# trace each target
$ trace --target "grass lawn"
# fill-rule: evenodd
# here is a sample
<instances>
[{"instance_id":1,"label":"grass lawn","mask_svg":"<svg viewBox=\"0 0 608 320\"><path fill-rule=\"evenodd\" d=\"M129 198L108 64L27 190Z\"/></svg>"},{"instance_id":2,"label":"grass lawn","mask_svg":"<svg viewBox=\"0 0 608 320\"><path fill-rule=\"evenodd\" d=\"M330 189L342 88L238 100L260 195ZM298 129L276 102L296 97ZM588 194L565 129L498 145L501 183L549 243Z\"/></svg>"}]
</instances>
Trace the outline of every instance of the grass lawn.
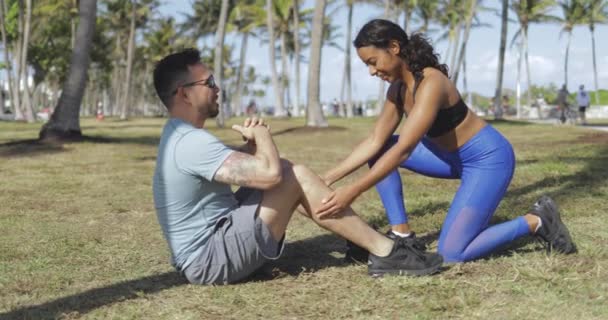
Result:
<instances>
[{"instance_id":1,"label":"grass lawn","mask_svg":"<svg viewBox=\"0 0 608 320\"><path fill-rule=\"evenodd\" d=\"M168 249L156 220L152 198L151 185L159 135L165 119L139 119L127 122L83 120L81 124L87 141L56 146L39 145L28 140L36 138L41 124L0 123L0 319L30 319L51 318L74 319L262 319L443 319L447 318L522 319L608 319L608 133L570 126L534 125L515 122L493 123L515 146L517 169L507 195L499 207L493 222L505 221L524 213L540 195L547 193L558 202L580 252L571 256L548 255L532 239L524 239L495 255L477 262L448 266L438 275L417 278L401 277L369 278L364 265L347 264L343 260L344 242L299 216L291 222L287 235L288 244L282 258L267 265L248 282L220 287L189 286L170 266ZM331 128L320 130L301 129L304 120L269 120L282 156L322 172L341 160L369 131L373 122L369 119L330 119ZM402 171L408 208L414 230L435 239L459 182L433 179ZM378 195L370 189L352 205L366 219L386 228L387 224ZM240 144L240 138L230 129L219 129L209 120L210 130L229 144ZM436 251L436 240L430 247Z\"/></svg>"}]
</instances>

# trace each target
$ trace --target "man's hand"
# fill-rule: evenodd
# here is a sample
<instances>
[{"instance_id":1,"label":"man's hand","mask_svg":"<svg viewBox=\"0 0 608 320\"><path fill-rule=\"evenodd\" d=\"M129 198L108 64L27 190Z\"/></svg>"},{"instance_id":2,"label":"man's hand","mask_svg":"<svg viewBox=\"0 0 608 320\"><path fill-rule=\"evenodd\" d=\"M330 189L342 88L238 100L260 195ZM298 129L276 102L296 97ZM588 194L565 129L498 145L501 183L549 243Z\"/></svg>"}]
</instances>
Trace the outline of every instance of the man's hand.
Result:
<instances>
[{"instance_id":1,"label":"man's hand","mask_svg":"<svg viewBox=\"0 0 608 320\"><path fill-rule=\"evenodd\" d=\"M244 141L247 141L249 145L255 146L255 138L251 129L257 127L262 127L269 131L270 131L270 127L266 124L262 118L252 117L254 118L246 118L242 126L238 125L232 125L232 129L241 133Z\"/></svg>"},{"instance_id":2,"label":"man's hand","mask_svg":"<svg viewBox=\"0 0 608 320\"><path fill-rule=\"evenodd\" d=\"M232 129L242 134L243 139L251 143L255 143L256 139L256 136L262 134L266 134L270 135L269 132L268 128L265 126L252 126L246 127L238 125L234 125L233 124Z\"/></svg>"},{"instance_id":3,"label":"man's hand","mask_svg":"<svg viewBox=\"0 0 608 320\"><path fill-rule=\"evenodd\" d=\"M266 127L270 132L270 127L269 125L265 123L264 119L255 117L251 118L245 118L243 126L246 127L252 127L261 126Z\"/></svg>"}]
</instances>

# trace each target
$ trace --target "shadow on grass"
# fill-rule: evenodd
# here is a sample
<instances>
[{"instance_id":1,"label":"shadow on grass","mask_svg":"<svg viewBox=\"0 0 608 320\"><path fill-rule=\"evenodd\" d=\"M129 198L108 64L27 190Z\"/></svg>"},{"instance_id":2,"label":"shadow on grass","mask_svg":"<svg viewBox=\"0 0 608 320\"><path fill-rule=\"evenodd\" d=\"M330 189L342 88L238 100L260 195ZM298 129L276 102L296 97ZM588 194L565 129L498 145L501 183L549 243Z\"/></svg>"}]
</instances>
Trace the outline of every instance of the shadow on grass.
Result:
<instances>
[{"instance_id":1,"label":"shadow on grass","mask_svg":"<svg viewBox=\"0 0 608 320\"><path fill-rule=\"evenodd\" d=\"M187 283L185 279L175 272L168 272L160 274L123 282L100 288L93 289L37 305L23 307L6 313L0 314L0 319L56 319L72 313L85 314L97 308L107 305L126 300L139 298L144 294L151 294L177 286L183 285Z\"/></svg>"},{"instance_id":2,"label":"shadow on grass","mask_svg":"<svg viewBox=\"0 0 608 320\"><path fill-rule=\"evenodd\" d=\"M608 170L606 170L606 163L608 163L608 145L601 146L597 145L598 149L594 156L588 157L558 157L555 159L566 163L585 162L583 169L568 175L552 176L546 177L539 181L514 189L508 191L506 198L510 200L517 200L530 194L534 194L539 190L550 188L555 189L549 193L553 198L566 197L572 197L576 198L580 195L589 193L608 181Z\"/></svg>"},{"instance_id":3,"label":"shadow on grass","mask_svg":"<svg viewBox=\"0 0 608 320\"><path fill-rule=\"evenodd\" d=\"M347 130L346 128L338 126L318 127L299 126L297 127L292 127L277 131L272 133L272 136L278 136L286 134L304 135L312 133L321 132L338 132Z\"/></svg>"},{"instance_id":4,"label":"shadow on grass","mask_svg":"<svg viewBox=\"0 0 608 320\"><path fill-rule=\"evenodd\" d=\"M486 119L485 121L492 125L500 125L505 124L503 125L518 126L526 126L535 125L535 124L530 122L517 120L496 119L495 119Z\"/></svg>"},{"instance_id":5,"label":"shadow on grass","mask_svg":"<svg viewBox=\"0 0 608 320\"><path fill-rule=\"evenodd\" d=\"M55 319L71 315L82 315L100 307L128 300L140 298L144 295L153 294L160 291L188 284L186 279L176 272L169 272L122 282L56 299L42 304L22 307L5 313L0 313L0 319ZM349 265L342 257L336 257L331 253L338 252L343 253L345 249L345 241L336 236L327 234L286 244L282 255L277 261L271 261L242 282L259 281L266 281L281 278L287 276L296 276L301 273L314 272L329 267Z\"/></svg>"},{"instance_id":6,"label":"shadow on grass","mask_svg":"<svg viewBox=\"0 0 608 320\"><path fill-rule=\"evenodd\" d=\"M83 136L83 142L88 142L104 144L136 144L145 145L158 146L160 141L160 137L155 135L156 136L148 136L126 137L118 137L96 136Z\"/></svg>"},{"instance_id":7,"label":"shadow on grass","mask_svg":"<svg viewBox=\"0 0 608 320\"><path fill-rule=\"evenodd\" d=\"M61 145L59 144L52 144L42 143L37 140L31 139L29 140L21 140L0 144L0 157L31 157L48 154L53 154L63 152L67 150Z\"/></svg>"},{"instance_id":8,"label":"shadow on grass","mask_svg":"<svg viewBox=\"0 0 608 320\"><path fill-rule=\"evenodd\" d=\"M318 236L289 243L286 243L283 253L279 259L269 262L245 281L264 281L276 279L288 276L296 276L302 273L309 273L330 267L343 266L351 264L345 261L343 255L346 248L345 240L336 235L328 234Z\"/></svg>"}]
</instances>

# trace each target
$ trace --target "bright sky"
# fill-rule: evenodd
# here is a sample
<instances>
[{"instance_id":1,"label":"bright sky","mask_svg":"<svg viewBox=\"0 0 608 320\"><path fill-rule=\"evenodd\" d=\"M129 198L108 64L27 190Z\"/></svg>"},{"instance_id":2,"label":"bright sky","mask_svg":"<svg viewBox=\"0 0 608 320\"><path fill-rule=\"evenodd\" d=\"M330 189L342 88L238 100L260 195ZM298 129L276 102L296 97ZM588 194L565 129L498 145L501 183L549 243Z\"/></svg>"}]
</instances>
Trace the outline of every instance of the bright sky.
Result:
<instances>
[{"instance_id":1,"label":"bright sky","mask_svg":"<svg viewBox=\"0 0 608 320\"><path fill-rule=\"evenodd\" d=\"M496 75L500 34L500 17L492 13L481 13L480 20L490 26L472 29L467 48L467 79L469 90L488 96L493 96L496 84ZM564 80L564 61L567 38L566 34L560 35L560 25L530 25L529 32L529 55L531 78L532 83L538 85L547 85L552 82L560 87ZM579 84L584 84L587 89L594 89L591 38L588 26L577 26L573 31L569 57L569 91L576 91ZM340 96L344 56L342 52L334 48L324 47L322 52L321 101L330 101ZM378 84L380 80L370 76L366 68L353 50L353 97L357 100L375 99L378 95ZM595 32L598 75L599 88L608 89L608 41L608 25L597 26ZM246 63L255 67L258 72L264 75L270 75L268 52L268 46L251 39L248 46L249 52ZM361 27L368 21L382 16L383 9L369 5L357 5L354 10L353 21L353 38ZM503 87L516 89L518 46L507 47ZM174 15L180 20L180 12L187 12L191 9L190 0L172 0L161 8L162 15ZM345 34L346 16L346 9L341 9L333 16L333 23L341 27L340 34ZM515 15L509 11L511 22L508 26L507 46L518 29ZM433 40L437 52L443 54L447 47L447 41L435 42L439 34L431 33L428 37ZM301 96L305 97L308 65L301 64ZM486 0L484 5L501 9L498 1ZM238 38L228 37L226 41L238 48ZM265 101L273 101L272 87L268 89ZM526 89L524 65L522 63L522 89ZM314 0L307 0L302 7L309 8L313 6ZM561 16L561 11L556 11L551 14ZM462 84L460 79L458 86L462 90ZM419 25L414 23L413 30ZM280 71L280 62L276 67ZM304 55L309 56L307 49ZM402 24L402 17L398 23ZM290 70L292 77L294 72ZM337 41L346 42L342 39Z\"/></svg>"}]
</instances>

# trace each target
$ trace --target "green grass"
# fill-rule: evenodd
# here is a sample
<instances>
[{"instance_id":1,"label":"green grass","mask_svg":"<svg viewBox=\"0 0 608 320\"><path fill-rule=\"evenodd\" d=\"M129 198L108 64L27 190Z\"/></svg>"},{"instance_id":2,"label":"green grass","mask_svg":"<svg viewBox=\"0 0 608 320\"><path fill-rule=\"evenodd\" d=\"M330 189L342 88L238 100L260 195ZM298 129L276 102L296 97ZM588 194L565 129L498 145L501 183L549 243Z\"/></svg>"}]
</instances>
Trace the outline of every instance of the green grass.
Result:
<instances>
[{"instance_id":1,"label":"green grass","mask_svg":"<svg viewBox=\"0 0 608 320\"><path fill-rule=\"evenodd\" d=\"M496 255L476 262L450 266L437 276L417 278L401 277L368 278L365 266L343 263L344 242L299 216L291 222L287 235L288 244L282 258L265 266L250 282L221 287L190 286L170 268L168 251L155 217L151 188L157 142L164 119L142 119L126 122L110 120L101 123L85 118L81 123L88 141L55 147L22 141L36 138L41 124L0 123L0 319L30 319L51 318L74 319L259 319L402 319L488 318L509 319L604 319L608 317L608 204L608 133L573 127L500 122L494 125L513 142L518 162L513 181L495 216L495 222L511 219L525 212L539 195L548 193L558 201L580 251L572 256L546 255L534 241L522 240ZM330 119L333 128L315 131L299 129L304 120L270 120L282 156L322 172L344 157L366 134L372 126L371 119ZM418 233L437 233L459 182L432 179L402 171L412 225ZM382 207L375 190L362 194L353 207L368 220L387 228ZM219 129L210 121L210 130L229 144L239 144L239 137L229 129Z\"/></svg>"}]
</instances>

